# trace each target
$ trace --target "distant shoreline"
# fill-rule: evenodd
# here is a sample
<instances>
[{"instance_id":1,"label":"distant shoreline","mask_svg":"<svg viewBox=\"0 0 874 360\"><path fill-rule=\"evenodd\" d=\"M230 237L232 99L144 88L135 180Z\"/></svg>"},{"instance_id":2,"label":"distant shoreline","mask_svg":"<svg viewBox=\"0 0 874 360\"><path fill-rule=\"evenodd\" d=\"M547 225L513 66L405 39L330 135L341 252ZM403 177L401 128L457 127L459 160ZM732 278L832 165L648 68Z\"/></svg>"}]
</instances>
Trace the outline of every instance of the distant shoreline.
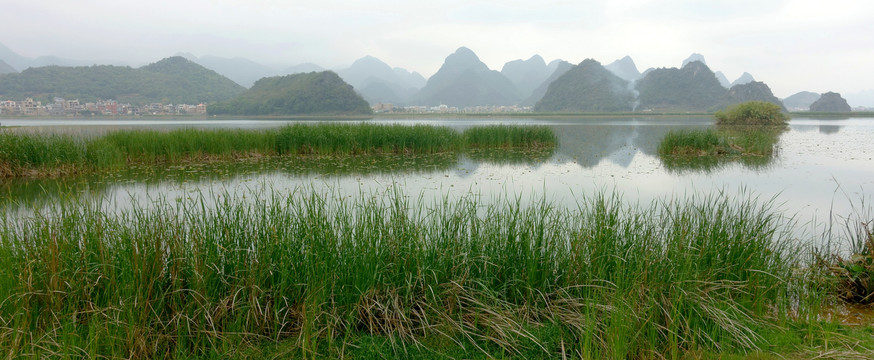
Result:
<instances>
[{"instance_id":1,"label":"distant shoreline","mask_svg":"<svg viewBox=\"0 0 874 360\"><path fill-rule=\"evenodd\" d=\"M6 119L13 120L55 120L68 119L72 120L95 119L138 120L239 120L243 118L254 120L359 120L411 118L415 119L436 118L575 118L619 118L642 117L690 117L713 116L712 112L639 112L599 113L547 113L521 112L519 113L381 113L369 115L338 115L334 114L312 115L227 115L219 116L197 115L150 115L144 116L122 115L103 115L64 117L42 116L14 116L0 115L0 120ZM874 118L874 112L827 113L815 112L788 112L792 118L825 118L829 119L864 118Z\"/></svg>"}]
</instances>

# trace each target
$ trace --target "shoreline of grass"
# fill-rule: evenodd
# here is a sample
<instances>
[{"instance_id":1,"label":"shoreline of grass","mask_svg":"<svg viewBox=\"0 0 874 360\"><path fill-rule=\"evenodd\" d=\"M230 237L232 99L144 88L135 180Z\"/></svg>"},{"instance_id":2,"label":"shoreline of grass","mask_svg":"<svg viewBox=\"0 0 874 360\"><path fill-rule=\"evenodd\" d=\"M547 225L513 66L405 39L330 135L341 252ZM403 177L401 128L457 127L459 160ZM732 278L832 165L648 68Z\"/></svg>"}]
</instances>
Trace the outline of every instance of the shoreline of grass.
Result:
<instances>
[{"instance_id":1,"label":"shoreline of grass","mask_svg":"<svg viewBox=\"0 0 874 360\"><path fill-rule=\"evenodd\" d=\"M463 152L478 149L534 149L555 148L557 136L548 127L497 125L470 128L461 133L450 128L425 125L413 125L337 124L323 123L319 124L297 124L269 130L237 130L223 129L213 130L185 129L162 132L154 130L123 130L92 137L76 137L69 135L54 135L0 132L0 178L33 177L48 177L110 169L136 164L159 164L198 161L225 161L243 158L271 157L348 156L391 154L405 155Z\"/></svg>"},{"instance_id":2,"label":"shoreline of grass","mask_svg":"<svg viewBox=\"0 0 874 360\"><path fill-rule=\"evenodd\" d=\"M396 189L384 195L364 194L349 201L335 194L294 190L290 194L273 191L241 195L199 194L187 200L157 199L118 214L91 203L61 203L44 211L12 220L4 213L0 233L0 330L0 346L11 356L81 355L119 357L224 357L234 348L289 341L300 356L325 351L337 355L348 339L372 336L390 341L396 351L405 346L439 347L466 343L487 354L555 356L578 353L587 358L635 358L652 354L678 357L691 351L751 351L764 345L760 332L775 318L787 318L774 309L794 307L804 314L809 297L797 305L794 286L810 290L792 274L800 263L781 216L767 202L723 196L659 201L636 207L627 206L617 194L597 194L579 201L577 208L562 209L537 198L526 204L512 196L487 204L477 196L431 202L415 201ZM425 345L433 340L445 345Z\"/></svg>"},{"instance_id":3,"label":"shoreline of grass","mask_svg":"<svg viewBox=\"0 0 874 360\"><path fill-rule=\"evenodd\" d=\"M745 194L666 199L630 206L617 194L599 193L579 200L576 207L561 208L536 197L527 202L510 194L488 203L476 195L428 202L397 190L349 197L303 189L279 192L267 188L244 194L195 194L185 200L158 198L118 213L95 202L63 202L14 219L0 209L0 349L9 357L56 357L219 358L269 355L304 358L439 356L454 353L455 357L602 358L694 357L698 354L732 355L806 351L828 342L843 344L832 323L816 320L829 291L820 278L805 270L809 260L789 234L791 220L780 214L772 201Z\"/></svg>"}]
</instances>

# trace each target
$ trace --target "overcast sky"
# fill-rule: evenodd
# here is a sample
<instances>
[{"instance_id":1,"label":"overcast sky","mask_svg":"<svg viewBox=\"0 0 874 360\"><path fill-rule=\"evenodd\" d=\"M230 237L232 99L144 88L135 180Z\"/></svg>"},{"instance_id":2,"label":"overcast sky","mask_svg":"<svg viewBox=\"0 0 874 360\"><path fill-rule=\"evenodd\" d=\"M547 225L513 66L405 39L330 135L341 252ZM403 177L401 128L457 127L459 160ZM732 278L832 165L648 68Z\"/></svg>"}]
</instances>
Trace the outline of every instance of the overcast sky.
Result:
<instances>
[{"instance_id":1,"label":"overcast sky","mask_svg":"<svg viewBox=\"0 0 874 360\"><path fill-rule=\"evenodd\" d=\"M576 64L589 57L606 64L630 54L641 71L651 67L677 67L693 52L704 55L710 68L734 80L745 71L768 84L779 98L801 91L852 93L874 88L874 1L868 0L668 0L664 1L632 0L613 1L591 0L563 1L541 0L468 1L462 0L399 1L383 0L340 1L226 0L82 0L3 1L0 19L0 42L19 54L28 57L52 55L75 59L117 59L138 66L181 52L226 57L243 57L267 64L288 66L310 62L329 68L343 68L364 55L372 55L393 66L419 72L427 78L438 70L446 56L462 45L471 49L491 68L499 71L505 62L538 54L548 61L560 58Z\"/></svg>"}]
</instances>

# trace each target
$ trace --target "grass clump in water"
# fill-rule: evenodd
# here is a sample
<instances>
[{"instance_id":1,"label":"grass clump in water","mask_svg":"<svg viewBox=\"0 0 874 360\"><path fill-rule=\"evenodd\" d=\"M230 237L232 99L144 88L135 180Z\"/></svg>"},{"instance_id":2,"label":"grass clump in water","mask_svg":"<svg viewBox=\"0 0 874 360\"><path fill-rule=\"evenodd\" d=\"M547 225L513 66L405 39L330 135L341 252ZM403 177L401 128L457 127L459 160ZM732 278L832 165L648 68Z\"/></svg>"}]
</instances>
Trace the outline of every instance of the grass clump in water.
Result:
<instances>
[{"instance_id":1,"label":"grass clump in water","mask_svg":"<svg viewBox=\"0 0 874 360\"><path fill-rule=\"evenodd\" d=\"M290 351L301 357L339 357L363 339L374 339L401 357L411 348L440 352L462 346L487 355L602 358L680 357L694 351L747 351L765 344L760 332L777 310L792 307L802 292L789 285L799 264L780 215L752 198L720 196L660 202L641 207L626 207L618 196L603 194L581 200L576 209L563 209L536 198L529 204L515 197L488 204L473 196L454 201L412 202L401 192L346 200L341 196L298 191L287 194L275 191L240 195L201 195L189 200L160 201L116 214L90 203L62 204L47 212L16 220L4 215L0 231L0 329L0 347L9 356L171 357L228 357L264 344L290 343Z\"/></svg>"},{"instance_id":2,"label":"grass clump in water","mask_svg":"<svg viewBox=\"0 0 874 360\"><path fill-rule=\"evenodd\" d=\"M775 145L782 131L778 129L757 127L723 127L719 129L690 130L672 131L666 134L659 146L658 152L662 156L772 156L775 151Z\"/></svg>"},{"instance_id":3,"label":"grass clump in water","mask_svg":"<svg viewBox=\"0 0 874 360\"><path fill-rule=\"evenodd\" d=\"M677 170L695 169L700 170L710 170L731 162L738 161L746 166L755 168L766 166L777 154L777 144L784 127L751 126L721 126L715 129L669 131L659 145L658 151L661 161L668 169Z\"/></svg>"},{"instance_id":4,"label":"grass clump in water","mask_svg":"<svg viewBox=\"0 0 874 360\"><path fill-rule=\"evenodd\" d=\"M507 148L518 147L533 148L554 147L557 142L557 138L550 128L543 126L523 126L494 125L469 128L464 131L464 142L468 148Z\"/></svg>"},{"instance_id":5,"label":"grass clump in water","mask_svg":"<svg viewBox=\"0 0 874 360\"><path fill-rule=\"evenodd\" d=\"M671 131L666 134L659 146L658 151L660 155L714 155L726 148L725 139L720 137L714 128L704 130L691 130Z\"/></svg>"},{"instance_id":6,"label":"grass clump in water","mask_svg":"<svg viewBox=\"0 0 874 360\"><path fill-rule=\"evenodd\" d=\"M282 128L277 132L275 146L276 152L281 155L290 154L304 154L332 155L347 154L353 155L368 154L406 154L410 153L423 154L456 151L461 148L460 135L450 128L421 125L408 126L402 125L338 124L303 125L299 124Z\"/></svg>"},{"instance_id":7,"label":"grass clump in water","mask_svg":"<svg viewBox=\"0 0 874 360\"><path fill-rule=\"evenodd\" d=\"M659 145L658 152L664 163L673 168L685 167L710 169L721 163L716 158L746 159L742 162L755 166L762 166L762 161L750 160L749 157L772 157L780 135L786 128L788 118L778 105L769 102L751 101L732 106L715 114L717 129L674 131L669 132ZM711 157L715 159L689 161L694 157Z\"/></svg>"},{"instance_id":8,"label":"grass clump in water","mask_svg":"<svg viewBox=\"0 0 874 360\"><path fill-rule=\"evenodd\" d=\"M717 125L742 125L765 126L785 126L789 118L782 110L780 106L771 102L757 101L750 101L734 105L724 110L718 111L714 114Z\"/></svg>"}]
</instances>

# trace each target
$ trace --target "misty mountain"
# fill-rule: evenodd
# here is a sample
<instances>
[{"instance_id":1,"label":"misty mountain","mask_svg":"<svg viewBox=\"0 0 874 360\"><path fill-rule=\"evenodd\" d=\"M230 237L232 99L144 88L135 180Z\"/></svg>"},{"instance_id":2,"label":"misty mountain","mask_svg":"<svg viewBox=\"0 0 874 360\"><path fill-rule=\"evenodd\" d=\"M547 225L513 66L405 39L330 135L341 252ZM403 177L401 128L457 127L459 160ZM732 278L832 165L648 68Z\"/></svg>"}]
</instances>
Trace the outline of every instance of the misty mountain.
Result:
<instances>
[{"instance_id":1,"label":"misty mountain","mask_svg":"<svg viewBox=\"0 0 874 360\"><path fill-rule=\"evenodd\" d=\"M10 73L17 73L18 71L10 65L5 62L2 60L0 60L0 75Z\"/></svg>"},{"instance_id":2,"label":"misty mountain","mask_svg":"<svg viewBox=\"0 0 874 360\"><path fill-rule=\"evenodd\" d=\"M728 78L720 71L716 71L714 74L719 82L723 87L727 89L732 87L736 85L740 85L749 83L755 81L752 75L746 72L745 72L737 79L733 82L729 82ZM692 53L688 58L683 61L682 68L692 62L698 61L706 65L707 64L705 60L704 56L698 53Z\"/></svg>"},{"instance_id":3,"label":"misty mountain","mask_svg":"<svg viewBox=\"0 0 874 360\"><path fill-rule=\"evenodd\" d=\"M404 87L417 88L424 86L425 80L420 74L414 72L412 73L400 68L393 68L375 57L370 56L366 56L357 60L348 68L337 72L337 74L353 87L364 84L372 78L378 79Z\"/></svg>"},{"instance_id":4,"label":"misty mountain","mask_svg":"<svg viewBox=\"0 0 874 360\"><path fill-rule=\"evenodd\" d=\"M523 60L519 59L505 63L501 71L501 73L509 79L516 87L523 98L531 96L532 92L546 80L554 71L549 68L541 56L535 55L527 60Z\"/></svg>"},{"instance_id":5,"label":"misty mountain","mask_svg":"<svg viewBox=\"0 0 874 360\"><path fill-rule=\"evenodd\" d=\"M810 105L810 112L851 112L852 110L847 102L839 93L831 92L823 93L820 98Z\"/></svg>"},{"instance_id":6,"label":"misty mountain","mask_svg":"<svg viewBox=\"0 0 874 360\"><path fill-rule=\"evenodd\" d=\"M578 65L570 69L550 84L546 93L543 97L535 106L535 111L542 112L608 112L631 111L635 99L629 87L629 82L617 76L593 59L586 59Z\"/></svg>"},{"instance_id":7,"label":"misty mountain","mask_svg":"<svg viewBox=\"0 0 874 360\"><path fill-rule=\"evenodd\" d=\"M418 89L422 88L427 83L427 79L419 73L415 71L411 72L403 68L396 67L393 69L402 79L406 79L409 86L414 87Z\"/></svg>"},{"instance_id":8,"label":"misty mountain","mask_svg":"<svg viewBox=\"0 0 874 360\"><path fill-rule=\"evenodd\" d=\"M331 71L324 71L263 78L257 81L249 90L230 100L207 106L207 114L224 115L298 115L321 114L371 114L371 109L367 102L358 94L354 91L353 87L345 82L335 73Z\"/></svg>"},{"instance_id":9,"label":"misty mountain","mask_svg":"<svg viewBox=\"0 0 874 360\"><path fill-rule=\"evenodd\" d=\"M193 104L215 102L231 98L243 92L245 88L211 70L181 57L171 57L136 69L125 66L102 65L74 67L49 66L28 68L20 73L3 75L3 81L0 81L0 95L21 99L28 97L49 101L54 97L92 101L99 99L114 99L120 102L128 102L142 104L155 102L180 104L184 103Z\"/></svg>"},{"instance_id":10,"label":"misty mountain","mask_svg":"<svg viewBox=\"0 0 874 360\"><path fill-rule=\"evenodd\" d=\"M687 65L692 62L700 62L706 66L706 62L704 56L698 53L692 53L691 55L682 62L681 68L685 67Z\"/></svg>"},{"instance_id":11,"label":"misty mountain","mask_svg":"<svg viewBox=\"0 0 874 360\"><path fill-rule=\"evenodd\" d=\"M699 61L688 62L682 69L672 68L660 68L651 71L636 83L636 88L639 92L639 109L665 111L711 111L716 109L722 101L727 91L719 82L713 72L703 63Z\"/></svg>"},{"instance_id":12,"label":"misty mountain","mask_svg":"<svg viewBox=\"0 0 874 360\"><path fill-rule=\"evenodd\" d=\"M629 82L633 82L637 80L641 77L641 74L630 56L626 56L605 66L606 69L610 71L614 74L623 79Z\"/></svg>"},{"instance_id":13,"label":"misty mountain","mask_svg":"<svg viewBox=\"0 0 874 360\"><path fill-rule=\"evenodd\" d=\"M810 105L820 98L822 94L806 91L802 91L783 99L783 105L791 111L807 111L810 109Z\"/></svg>"},{"instance_id":14,"label":"misty mountain","mask_svg":"<svg viewBox=\"0 0 874 360\"><path fill-rule=\"evenodd\" d=\"M645 77L651 72L656 69L654 68L649 68L642 72L638 80L639 80Z\"/></svg>"},{"instance_id":15,"label":"misty mountain","mask_svg":"<svg viewBox=\"0 0 874 360\"><path fill-rule=\"evenodd\" d=\"M416 90L404 89L392 84L376 79L369 82L361 88L355 88L355 91L365 99L370 104L376 104L378 103L398 105L402 106L407 104L410 95L415 93Z\"/></svg>"},{"instance_id":16,"label":"misty mountain","mask_svg":"<svg viewBox=\"0 0 874 360\"><path fill-rule=\"evenodd\" d=\"M326 70L326 69L316 64L310 63L303 63L301 64L295 65L287 68L282 71L282 75L289 75L301 73L317 72L321 72Z\"/></svg>"},{"instance_id":17,"label":"misty mountain","mask_svg":"<svg viewBox=\"0 0 874 360\"><path fill-rule=\"evenodd\" d=\"M534 106L537 102L541 100L548 90L549 85L568 71L575 66L575 65L563 60L554 60L547 66L551 71L551 75L545 80L537 88L533 90L530 96L521 102L521 105L526 106Z\"/></svg>"},{"instance_id":18,"label":"misty mountain","mask_svg":"<svg viewBox=\"0 0 874 360\"><path fill-rule=\"evenodd\" d=\"M769 86L762 82L753 81L743 84L732 86L726 94L723 103L723 107L750 101L760 101L773 103L779 106L783 111L787 111L784 103L774 96Z\"/></svg>"},{"instance_id":19,"label":"misty mountain","mask_svg":"<svg viewBox=\"0 0 874 360\"><path fill-rule=\"evenodd\" d=\"M723 87L727 89L731 87L732 85L731 83L724 74L720 71L716 71L714 74L719 82Z\"/></svg>"},{"instance_id":20,"label":"misty mountain","mask_svg":"<svg viewBox=\"0 0 874 360\"><path fill-rule=\"evenodd\" d=\"M0 60L4 61L6 64L15 69L25 69L30 66L28 65L31 60L19 55L1 43L0 44Z\"/></svg>"},{"instance_id":21,"label":"misty mountain","mask_svg":"<svg viewBox=\"0 0 874 360\"><path fill-rule=\"evenodd\" d=\"M278 75L278 71L273 68L248 59L239 57L235 58L226 58L208 55L198 57L188 53L181 53L176 56L181 56L216 72L247 88L260 78Z\"/></svg>"},{"instance_id":22,"label":"misty mountain","mask_svg":"<svg viewBox=\"0 0 874 360\"><path fill-rule=\"evenodd\" d=\"M348 68L337 72L342 79L351 85L370 103L404 103L424 85L426 81L420 74L400 68L393 68L375 57L366 56L357 60Z\"/></svg>"},{"instance_id":23,"label":"misty mountain","mask_svg":"<svg viewBox=\"0 0 874 360\"><path fill-rule=\"evenodd\" d=\"M442 104L460 107L484 105L514 105L520 100L520 94L511 81L498 71L491 70L469 49L462 47L446 58L442 66L428 81L415 97L415 103L432 106Z\"/></svg>"},{"instance_id":24,"label":"misty mountain","mask_svg":"<svg viewBox=\"0 0 874 360\"><path fill-rule=\"evenodd\" d=\"M78 66L88 66L98 64L106 64L120 66L127 66L126 62L115 60L78 60L70 59L54 56L41 56L37 58L27 58L16 53L4 45L0 43L0 60L4 61L9 65L15 69L22 70L32 67L57 66L69 67Z\"/></svg>"},{"instance_id":25,"label":"misty mountain","mask_svg":"<svg viewBox=\"0 0 874 360\"><path fill-rule=\"evenodd\" d=\"M740 77L733 82L732 81L731 86L746 84L755 81L755 80L752 75L747 72L744 72Z\"/></svg>"}]
</instances>

